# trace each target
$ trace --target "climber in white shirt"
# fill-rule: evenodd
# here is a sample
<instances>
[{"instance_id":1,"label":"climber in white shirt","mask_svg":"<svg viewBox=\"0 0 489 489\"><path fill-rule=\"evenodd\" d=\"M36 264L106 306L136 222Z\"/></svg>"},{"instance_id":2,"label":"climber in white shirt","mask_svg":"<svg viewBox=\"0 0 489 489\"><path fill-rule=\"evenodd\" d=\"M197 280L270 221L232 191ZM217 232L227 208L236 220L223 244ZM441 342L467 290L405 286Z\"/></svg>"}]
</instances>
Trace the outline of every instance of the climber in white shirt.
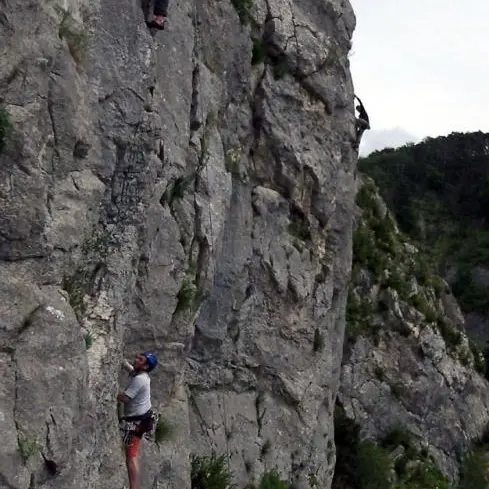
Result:
<instances>
[{"instance_id":1,"label":"climber in white shirt","mask_svg":"<svg viewBox=\"0 0 489 489\"><path fill-rule=\"evenodd\" d=\"M139 461L142 436L153 429L154 415L151 409L151 402L150 379L148 373L152 371L158 364L156 356L148 352L137 355L132 365L125 360L123 365L130 373L130 380L125 390L117 395L117 400L124 406L124 412L120 419L124 436L124 440L126 447L126 464L128 472L129 482L129 489L140 489L140 472Z\"/></svg>"}]
</instances>

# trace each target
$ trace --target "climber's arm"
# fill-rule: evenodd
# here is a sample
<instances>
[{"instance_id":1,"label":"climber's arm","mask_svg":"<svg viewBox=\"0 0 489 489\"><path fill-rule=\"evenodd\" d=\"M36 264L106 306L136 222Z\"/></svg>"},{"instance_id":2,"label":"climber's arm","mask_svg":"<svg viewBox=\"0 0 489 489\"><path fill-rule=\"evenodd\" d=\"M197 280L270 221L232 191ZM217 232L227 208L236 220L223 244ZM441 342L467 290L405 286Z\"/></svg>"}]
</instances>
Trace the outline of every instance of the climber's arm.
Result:
<instances>
[{"instance_id":1,"label":"climber's arm","mask_svg":"<svg viewBox=\"0 0 489 489\"><path fill-rule=\"evenodd\" d=\"M121 403L126 404L132 399L126 394L122 392L120 392L117 396L117 401Z\"/></svg>"},{"instance_id":2,"label":"climber's arm","mask_svg":"<svg viewBox=\"0 0 489 489\"><path fill-rule=\"evenodd\" d=\"M118 400L117 407L117 415L119 420L123 419L124 415L124 410L125 410L124 406L132 399L124 393L123 392L119 392L117 396L117 402Z\"/></svg>"},{"instance_id":3,"label":"climber's arm","mask_svg":"<svg viewBox=\"0 0 489 489\"><path fill-rule=\"evenodd\" d=\"M143 385L141 379L137 377L133 377L126 389L123 391L119 391L117 397L117 401L123 404L126 404L132 400L138 393L141 389Z\"/></svg>"},{"instance_id":4,"label":"climber's arm","mask_svg":"<svg viewBox=\"0 0 489 489\"><path fill-rule=\"evenodd\" d=\"M133 366L128 360L124 359L122 363L122 367L129 372L133 372L134 371L134 367Z\"/></svg>"}]
</instances>

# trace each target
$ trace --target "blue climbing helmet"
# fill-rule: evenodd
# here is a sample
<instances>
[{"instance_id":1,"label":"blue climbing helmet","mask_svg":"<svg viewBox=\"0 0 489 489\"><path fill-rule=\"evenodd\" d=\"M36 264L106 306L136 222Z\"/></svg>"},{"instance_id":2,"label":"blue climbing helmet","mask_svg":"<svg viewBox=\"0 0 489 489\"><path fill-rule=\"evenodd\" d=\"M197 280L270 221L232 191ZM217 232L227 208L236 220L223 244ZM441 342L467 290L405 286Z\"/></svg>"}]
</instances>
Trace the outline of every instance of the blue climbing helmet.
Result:
<instances>
[{"instance_id":1,"label":"blue climbing helmet","mask_svg":"<svg viewBox=\"0 0 489 489\"><path fill-rule=\"evenodd\" d=\"M157 366L158 362L157 357L152 353L148 352L144 352L143 355L146 358L148 367L147 370L149 372L151 371Z\"/></svg>"}]
</instances>

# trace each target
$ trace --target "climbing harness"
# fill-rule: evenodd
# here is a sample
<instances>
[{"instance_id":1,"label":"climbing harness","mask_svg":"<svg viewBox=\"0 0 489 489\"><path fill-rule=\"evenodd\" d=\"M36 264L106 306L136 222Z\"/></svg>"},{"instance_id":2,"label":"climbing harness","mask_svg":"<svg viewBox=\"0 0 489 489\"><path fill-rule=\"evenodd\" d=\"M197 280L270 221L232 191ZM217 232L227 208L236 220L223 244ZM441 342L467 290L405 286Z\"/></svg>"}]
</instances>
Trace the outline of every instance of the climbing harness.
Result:
<instances>
[{"instance_id":1,"label":"climbing harness","mask_svg":"<svg viewBox=\"0 0 489 489\"><path fill-rule=\"evenodd\" d=\"M123 442L126 445L130 445L134 436L142 437L143 436L149 440L154 439L156 427L159 417L159 415L152 410L149 410L148 412L142 415L121 418L120 428Z\"/></svg>"},{"instance_id":2,"label":"climbing harness","mask_svg":"<svg viewBox=\"0 0 489 489\"><path fill-rule=\"evenodd\" d=\"M121 421L120 426L120 428L124 445L129 446L131 443L135 434L136 434L137 423L133 422Z\"/></svg>"},{"instance_id":3,"label":"climbing harness","mask_svg":"<svg viewBox=\"0 0 489 489\"><path fill-rule=\"evenodd\" d=\"M151 425L148 424L148 429L149 430L144 433L144 437L149 441L153 441L155 440L156 430L158 423L160 415L159 414L152 411L151 412Z\"/></svg>"}]
</instances>

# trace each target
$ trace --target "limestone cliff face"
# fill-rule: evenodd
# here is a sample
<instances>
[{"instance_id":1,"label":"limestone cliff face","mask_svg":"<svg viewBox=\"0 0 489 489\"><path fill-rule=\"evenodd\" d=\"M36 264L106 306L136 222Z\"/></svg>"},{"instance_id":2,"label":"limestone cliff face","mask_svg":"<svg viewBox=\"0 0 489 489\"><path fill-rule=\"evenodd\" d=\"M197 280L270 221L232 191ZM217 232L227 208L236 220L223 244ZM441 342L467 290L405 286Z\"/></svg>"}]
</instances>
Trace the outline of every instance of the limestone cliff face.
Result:
<instances>
[{"instance_id":1,"label":"limestone cliff face","mask_svg":"<svg viewBox=\"0 0 489 489\"><path fill-rule=\"evenodd\" d=\"M439 277L430 274L423 261L423 253L412 245L399 231L394 220L379 196L372 180L365 178L359 184L357 215L354 243L354 263L347 310L347 329L340 390L338 400L346 416L360 425L361 437L378 441L394 430L403 430L412 434L415 445L431 455L440 469L453 480L458 478L462 459L484 435L489 419L489 385L483 376L484 360L479 349L469 341L464 328L464 318L446 282Z\"/></svg>"},{"instance_id":2,"label":"limestone cliff face","mask_svg":"<svg viewBox=\"0 0 489 489\"><path fill-rule=\"evenodd\" d=\"M115 412L115 395L121 382L120 359L143 349L154 349L163 363L153 377L153 403L175 428L174 438L158 450L147 442L144 449L144 487L189 487L189 454L215 452L228 454L239 488L274 466L301 489L310 486L311 475L320 487L329 487L333 471L332 412L340 373L347 277L350 269L354 155L353 91L347 59L355 18L346 0L234 2L241 16L231 2L172 2L168 29L151 37L137 2L122 0L53 2L9 0L0 10L0 103L14 129L0 155L0 342L2 443L0 449L0 486L8 488L123 488L126 477ZM59 473L52 477L44 467L42 455L58 462Z\"/></svg>"}]
</instances>

